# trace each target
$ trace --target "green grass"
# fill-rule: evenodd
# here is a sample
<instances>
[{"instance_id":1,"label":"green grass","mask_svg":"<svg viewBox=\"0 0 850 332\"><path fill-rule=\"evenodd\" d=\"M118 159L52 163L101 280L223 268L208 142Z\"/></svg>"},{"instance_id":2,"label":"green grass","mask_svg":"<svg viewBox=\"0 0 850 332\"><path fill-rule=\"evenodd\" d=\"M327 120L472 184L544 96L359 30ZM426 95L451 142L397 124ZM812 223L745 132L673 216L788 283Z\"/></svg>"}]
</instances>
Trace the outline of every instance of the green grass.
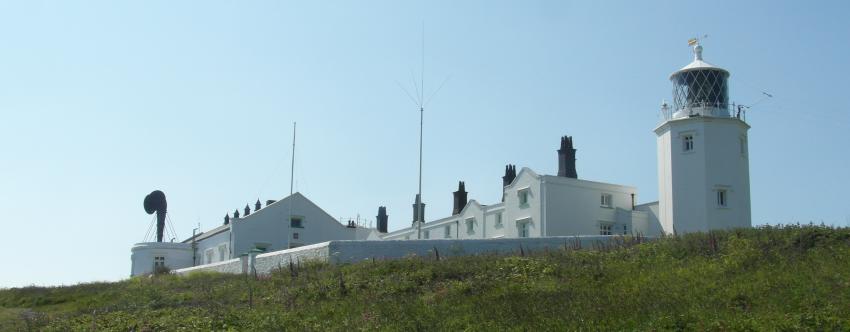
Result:
<instances>
[{"instance_id":1,"label":"green grass","mask_svg":"<svg viewBox=\"0 0 850 332\"><path fill-rule=\"evenodd\" d=\"M514 255L444 258L426 257L335 266L312 263L255 280L244 276L203 273L183 277L171 276L136 278L114 283L95 283L64 287L32 287L0 290L0 330L96 330L100 331L191 330L461 330L726 330L850 331L850 229L818 226L784 226L689 235L640 244L622 244L594 250L555 250Z\"/></svg>"}]
</instances>

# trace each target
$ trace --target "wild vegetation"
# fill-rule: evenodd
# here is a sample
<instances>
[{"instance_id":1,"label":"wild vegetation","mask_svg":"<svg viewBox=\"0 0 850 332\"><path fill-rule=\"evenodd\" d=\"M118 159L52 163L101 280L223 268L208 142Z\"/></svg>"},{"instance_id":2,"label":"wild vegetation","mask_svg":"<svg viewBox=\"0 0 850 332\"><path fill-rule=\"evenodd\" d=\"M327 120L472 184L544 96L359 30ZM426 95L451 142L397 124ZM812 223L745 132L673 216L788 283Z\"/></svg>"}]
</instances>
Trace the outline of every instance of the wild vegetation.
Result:
<instances>
[{"instance_id":1,"label":"wild vegetation","mask_svg":"<svg viewBox=\"0 0 850 332\"><path fill-rule=\"evenodd\" d=\"M591 250L570 248L502 256L457 257L437 259L437 255L389 261L372 261L340 266L315 263L289 268L255 279L247 276L201 273L183 277L168 275L134 278L116 283L94 283L65 287L31 287L0 290L0 330L92 330L103 331L192 330L526 330L827 330L850 330L850 229L800 225L716 232L664 238L651 242L624 241Z\"/></svg>"}]
</instances>

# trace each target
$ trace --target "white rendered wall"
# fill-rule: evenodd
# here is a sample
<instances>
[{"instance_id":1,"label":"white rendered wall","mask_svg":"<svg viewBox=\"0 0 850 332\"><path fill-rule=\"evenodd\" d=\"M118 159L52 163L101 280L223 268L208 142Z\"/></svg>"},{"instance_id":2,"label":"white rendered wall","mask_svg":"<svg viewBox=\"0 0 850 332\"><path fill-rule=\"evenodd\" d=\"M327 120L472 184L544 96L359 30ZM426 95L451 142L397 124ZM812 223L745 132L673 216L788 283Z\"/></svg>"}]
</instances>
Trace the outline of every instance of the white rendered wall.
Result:
<instances>
[{"instance_id":1,"label":"white rendered wall","mask_svg":"<svg viewBox=\"0 0 850 332\"><path fill-rule=\"evenodd\" d=\"M504 188L504 202L485 206L474 200L470 201L460 214L425 223L422 227L423 240L428 239L445 239L445 227L450 227L452 239L520 238L519 228L522 223L528 223L528 237L587 235L598 235L602 224L612 225L612 234L637 234L633 229L633 215L640 219L639 233L645 235L659 235L661 227L657 225L657 219L642 212L636 213L632 211L632 194L637 195L637 189L633 187L555 176L539 175L527 168L522 168L513 182ZM388 240L417 239L415 228L408 228L386 234L381 238ZM603 194L611 196L610 207L601 205L601 198ZM526 204L520 204L520 195L526 191L528 199ZM468 231L467 222L471 217L474 222L473 231ZM496 226L496 217L500 213L502 217L502 226Z\"/></svg>"},{"instance_id":2,"label":"white rendered wall","mask_svg":"<svg viewBox=\"0 0 850 332\"><path fill-rule=\"evenodd\" d=\"M223 246L227 249L223 260L229 260L234 257L231 251L231 231L228 224L228 226L220 226L220 228L215 228L200 236L196 242L195 259L195 265L213 263L222 261L218 247ZM207 262L206 254L207 250L213 250L212 261ZM208 236L206 235L212 232L217 232L213 235ZM183 241L187 243L191 244L191 242Z\"/></svg>"},{"instance_id":3,"label":"white rendered wall","mask_svg":"<svg viewBox=\"0 0 850 332\"><path fill-rule=\"evenodd\" d=\"M663 228L658 218L659 208L659 202L652 202L639 205L636 206L632 214L633 234L638 234L655 237L661 236L664 232Z\"/></svg>"},{"instance_id":4,"label":"white rendered wall","mask_svg":"<svg viewBox=\"0 0 850 332\"><path fill-rule=\"evenodd\" d=\"M741 120L732 118L692 117L667 121L656 129L658 147L659 179L659 218L665 232L681 234L691 232L703 232L714 229L724 229L740 227L751 227L747 133L749 126ZM694 147L692 151L683 151L683 135L694 135ZM722 207L717 205L717 190L727 190L727 207Z\"/></svg>"},{"instance_id":5,"label":"white rendered wall","mask_svg":"<svg viewBox=\"0 0 850 332\"><path fill-rule=\"evenodd\" d=\"M600 228L602 224L611 225L613 234L624 234L624 226L627 234L631 234L632 228L631 214L632 194L637 195L637 189L633 187L555 176L543 176L543 184L545 188L546 204L546 236L591 235L600 234ZM602 195L611 195L611 206L602 206L601 201ZM625 211L618 214L618 210Z\"/></svg>"},{"instance_id":6,"label":"white rendered wall","mask_svg":"<svg viewBox=\"0 0 850 332\"><path fill-rule=\"evenodd\" d=\"M154 269L154 257L164 257L164 265L170 269L173 270L192 266L192 254L191 245L183 243L159 242L146 242L144 243L138 243L133 246L131 250L131 276L143 275L152 273Z\"/></svg>"},{"instance_id":7,"label":"white rendered wall","mask_svg":"<svg viewBox=\"0 0 850 332\"><path fill-rule=\"evenodd\" d=\"M486 206L484 214L485 214L485 224L482 226L485 228L483 234L486 235L485 238L505 238L506 226L507 225L504 212L505 210L503 202L496 204ZM497 215L501 214L501 224L497 224Z\"/></svg>"},{"instance_id":8,"label":"white rendered wall","mask_svg":"<svg viewBox=\"0 0 850 332\"><path fill-rule=\"evenodd\" d=\"M256 255L254 262L254 269L259 274L267 274L278 269L286 269L290 262L299 263L310 261L321 261L333 264L341 264L375 260L397 259L412 256L435 257L435 249L441 257L446 257L483 254L501 254L548 250L561 250L567 248L591 249L606 244L617 236L593 236L525 238L446 240L346 241L330 241L307 246ZM209 271L227 273L241 273L249 271L246 267L246 262L242 256L242 260L238 259L206 265L176 270L176 274L185 274L197 271Z\"/></svg>"},{"instance_id":9,"label":"white rendered wall","mask_svg":"<svg viewBox=\"0 0 850 332\"><path fill-rule=\"evenodd\" d=\"M235 218L230 222L233 231L232 248L233 258L259 246L266 246L266 251L273 251L286 249L288 236L290 246L305 245L333 240L346 240L365 239L369 238L375 229L364 229L350 228L343 225L305 197L299 193L294 194L241 218ZM292 216L301 217L303 228L289 228L290 202ZM297 232L298 239L294 238Z\"/></svg>"},{"instance_id":10,"label":"white rendered wall","mask_svg":"<svg viewBox=\"0 0 850 332\"><path fill-rule=\"evenodd\" d=\"M542 200L540 176L528 168L523 167L519 172L513 182L504 188L504 205L503 220L504 226L503 233L505 238L515 238L519 237L519 228L521 223L528 223L529 227L529 232L528 237L539 237L544 235L541 222L542 208ZM524 191L528 192L528 199L527 204L520 204L520 193Z\"/></svg>"}]
</instances>

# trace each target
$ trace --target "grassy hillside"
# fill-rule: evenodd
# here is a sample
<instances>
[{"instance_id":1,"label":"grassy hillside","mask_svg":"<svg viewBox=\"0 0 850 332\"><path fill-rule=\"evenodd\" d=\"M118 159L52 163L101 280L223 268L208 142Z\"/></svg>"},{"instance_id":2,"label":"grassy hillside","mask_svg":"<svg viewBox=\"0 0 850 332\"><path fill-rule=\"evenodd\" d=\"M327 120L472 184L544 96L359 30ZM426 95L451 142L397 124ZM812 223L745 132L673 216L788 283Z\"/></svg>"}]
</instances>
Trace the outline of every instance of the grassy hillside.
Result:
<instances>
[{"instance_id":1,"label":"grassy hillside","mask_svg":"<svg viewBox=\"0 0 850 332\"><path fill-rule=\"evenodd\" d=\"M0 290L0 330L282 330L344 330L359 329L414 330L839 330L850 330L850 229L812 226L790 226L691 235L641 244L615 246L598 250L578 250L567 249L503 256L486 256L440 259L428 257L333 266L314 264L284 270L258 280L233 275L199 274L186 277L166 276L53 288L34 287Z\"/></svg>"}]
</instances>

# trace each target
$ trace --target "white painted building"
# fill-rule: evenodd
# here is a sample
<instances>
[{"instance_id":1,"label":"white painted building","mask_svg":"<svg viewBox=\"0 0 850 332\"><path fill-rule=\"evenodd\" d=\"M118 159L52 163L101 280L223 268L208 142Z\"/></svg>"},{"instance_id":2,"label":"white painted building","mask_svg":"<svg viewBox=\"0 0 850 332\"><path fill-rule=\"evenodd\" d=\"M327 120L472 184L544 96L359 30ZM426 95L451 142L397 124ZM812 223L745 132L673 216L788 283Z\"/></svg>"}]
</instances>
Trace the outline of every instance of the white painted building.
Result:
<instances>
[{"instance_id":1,"label":"white painted building","mask_svg":"<svg viewBox=\"0 0 850 332\"><path fill-rule=\"evenodd\" d=\"M540 175L528 168L523 168L514 178L509 165L505 180L509 180L503 190L504 201L493 204L483 205L475 200L455 202L456 214L382 235L383 240L418 239L421 233L421 239L475 239L540 237L586 235L660 235L661 229L651 207L634 205L638 189L633 187L592 181L562 176Z\"/></svg>"},{"instance_id":2,"label":"white painted building","mask_svg":"<svg viewBox=\"0 0 850 332\"><path fill-rule=\"evenodd\" d=\"M257 202L254 213L246 205L244 217L235 217L223 225L178 243L139 243L132 248L132 275L150 273L157 265L175 269L211 264L221 266L237 264L232 259L251 253L276 251L333 240L390 240L530 238L595 235L646 235L677 234L751 226L747 137L749 126L745 121L743 107L730 106L728 94L728 71L703 61L701 46L696 42L693 48L696 60L669 76L674 86L674 105L662 104L663 121L655 130L657 137L659 201L636 205L638 191L635 187L578 179L572 137L562 137L558 152L559 170L557 175L542 175L523 167L518 174L514 165L507 165L503 180L503 201L485 205L475 200L468 200L463 181L455 193L453 214L426 222L416 222L416 203L411 227L387 233L386 208L379 208L377 229L342 225L318 206L299 193L263 207Z\"/></svg>"},{"instance_id":3,"label":"white painted building","mask_svg":"<svg viewBox=\"0 0 850 332\"><path fill-rule=\"evenodd\" d=\"M230 260L251 252L270 252L333 240L379 240L377 229L342 224L306 197L298 192L279 201L271 202L262 208L258 201L252 214L246 205L245 213L240 217L227 218L225 224L194 236L179 243L162 243L152 242L136 244L132 250L132 276L154 272L154 266L159 264L172 270Z\"/></svg>"}]
</instances>

